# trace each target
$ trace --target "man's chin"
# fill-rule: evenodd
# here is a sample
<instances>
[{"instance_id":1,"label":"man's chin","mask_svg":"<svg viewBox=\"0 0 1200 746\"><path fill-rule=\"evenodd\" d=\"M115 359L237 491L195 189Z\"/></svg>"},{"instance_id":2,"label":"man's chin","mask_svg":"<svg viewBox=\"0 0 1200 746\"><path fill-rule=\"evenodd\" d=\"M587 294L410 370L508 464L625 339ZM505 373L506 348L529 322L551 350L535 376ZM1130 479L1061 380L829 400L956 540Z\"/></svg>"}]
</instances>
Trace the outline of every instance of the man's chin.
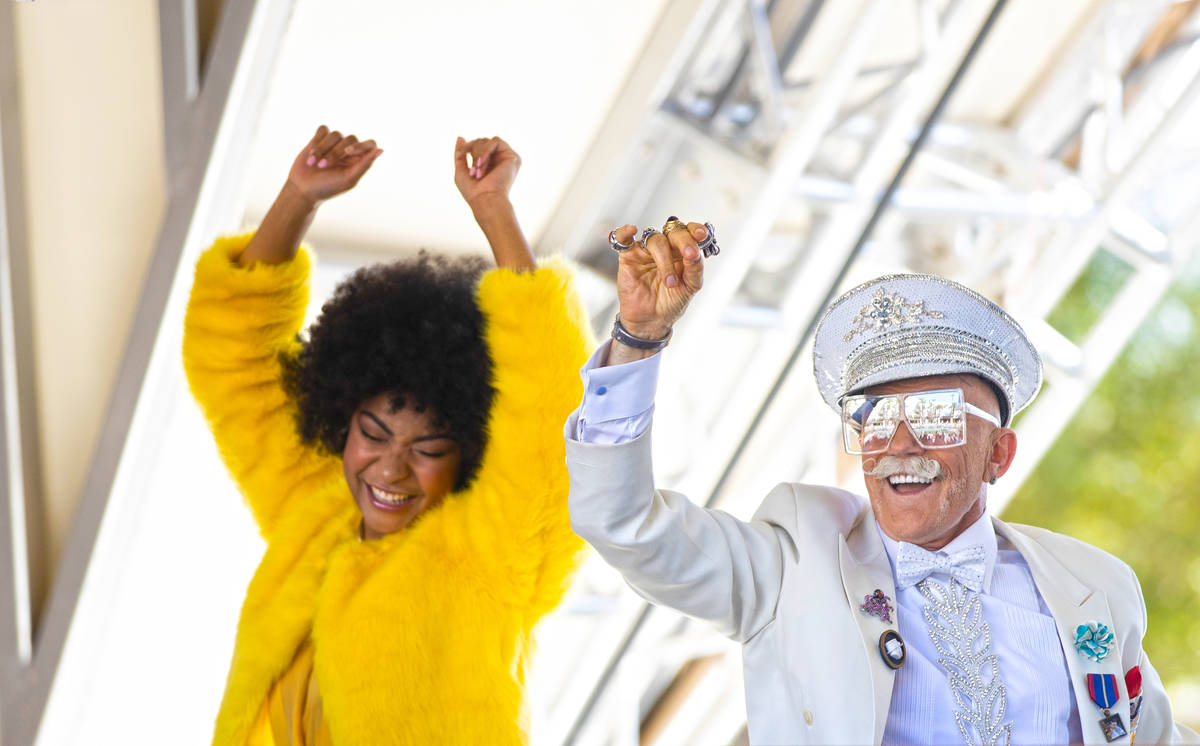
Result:
<instances>
[{"instance_id":1,"label":"man's chin","mask_svg":"<svg viewBox=\"0 0 1200 746\"><path fill-rule=\"evenodd\" d=\"M876 520L887 535L895 540L913 543L921 543L931 532L931 524L936 516L936 508L940 491L938 483L935 482L921 489L904 492L896 490L885 483L872 496L872 507Z\"/></svg>"}]
</instances>

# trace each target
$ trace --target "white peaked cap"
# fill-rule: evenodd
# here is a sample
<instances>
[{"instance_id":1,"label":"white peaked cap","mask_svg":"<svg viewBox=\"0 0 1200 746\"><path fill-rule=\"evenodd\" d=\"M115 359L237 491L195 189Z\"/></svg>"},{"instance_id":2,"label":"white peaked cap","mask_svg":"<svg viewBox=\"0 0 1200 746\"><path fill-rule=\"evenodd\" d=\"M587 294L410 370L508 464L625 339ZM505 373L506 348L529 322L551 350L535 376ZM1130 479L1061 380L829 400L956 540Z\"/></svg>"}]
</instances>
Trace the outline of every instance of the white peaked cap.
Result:
<instances>
[{"instance_id":1,"label":"white peaked cap","mask_svg":"<svg viewBox=\"0 0 1200 746\"><path fill-rule=\"evenodd\" d=\"M992 383L1001 397L1005 425L1036 396L1042 382L1042 363L1037 352L1018 323L999 306L973 290L944 278L926 274L894 274L873 279L843 294L829 306L818 325L814 341L814 376L825 403L840 412L840 399L869 387L904 379L947 374L974 374Z\"/></svg>"}]
</instances>

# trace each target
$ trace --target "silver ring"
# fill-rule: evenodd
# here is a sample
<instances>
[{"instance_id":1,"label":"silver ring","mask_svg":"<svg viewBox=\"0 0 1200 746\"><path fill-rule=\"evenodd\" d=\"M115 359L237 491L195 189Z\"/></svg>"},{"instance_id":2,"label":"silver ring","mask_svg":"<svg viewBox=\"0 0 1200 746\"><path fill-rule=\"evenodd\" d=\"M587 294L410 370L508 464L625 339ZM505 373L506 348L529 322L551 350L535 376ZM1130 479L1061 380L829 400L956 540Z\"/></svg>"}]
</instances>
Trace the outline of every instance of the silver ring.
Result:
<instances>
[{"instance_id":1,"label":"silver ring","mask_svg":"<svg viewBox=\"0 0 1200 746\"><path fill-rule=\"evenodd\" d=\"M633 243L627 244L629 245L623 244L616 240L616 231L615 229L610 232L608 238L609 242L612 249L618 252L626 250L632 247Z\"/></svg>"},{"instance_id":2,"label":"silver ring","mask_svg":"<svg viewBox=\"0 0 1200 746\"><path fill-rule=\"evenodd\" d=\"M661 235L660 231L652 227L649 227L644 229L641 235L641 244L643 248L646 248L649 238L657 234Z\"/></svg>"},{"instance_id":3,"label":"silver ring","mask_svg":"<svg viewBox=\"0 0 1200 746\"><path fill-rule=\"evenodd\" d=\"M708 234L705 239L698 243L698 247L706 258L720 254L720 248L716 241L715 230L713 226L710 222L705 222L704 225Z\"/></svg>"}]
</instances>

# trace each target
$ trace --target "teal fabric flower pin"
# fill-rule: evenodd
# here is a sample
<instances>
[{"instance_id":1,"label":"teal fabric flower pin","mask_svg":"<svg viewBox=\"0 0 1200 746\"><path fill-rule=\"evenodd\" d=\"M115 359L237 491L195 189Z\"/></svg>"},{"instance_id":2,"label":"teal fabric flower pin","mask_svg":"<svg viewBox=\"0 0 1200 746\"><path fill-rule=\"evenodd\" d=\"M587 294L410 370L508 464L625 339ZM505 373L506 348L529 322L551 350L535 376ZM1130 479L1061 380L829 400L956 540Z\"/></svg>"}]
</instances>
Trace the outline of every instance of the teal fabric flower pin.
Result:
<instances>
[{"instance_id":1,"label":"teal fabric flower pin","mask_svg":"<svg viewBox=\"0 0 1200 746\"><path fill-rule=\"evenodd\" d=\"M1111 648L1114 637L1107 625L1096 621L1089 621L1078 626L1076 630L1075 648L1079 653L1096 662L1102 661L1106 656Z\"/></svg>"}]
</instances>

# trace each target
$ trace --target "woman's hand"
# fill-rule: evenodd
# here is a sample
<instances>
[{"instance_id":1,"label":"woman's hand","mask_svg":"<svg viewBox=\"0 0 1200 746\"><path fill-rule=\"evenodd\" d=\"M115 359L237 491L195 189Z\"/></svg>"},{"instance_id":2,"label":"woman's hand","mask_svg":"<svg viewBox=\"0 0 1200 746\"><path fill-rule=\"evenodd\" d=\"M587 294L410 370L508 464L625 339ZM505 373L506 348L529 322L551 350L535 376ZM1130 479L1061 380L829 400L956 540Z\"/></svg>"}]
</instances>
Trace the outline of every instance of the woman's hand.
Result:
<instances>
[{"instance_id":1,"label":"woman's hand","mask_svg":"<svg viewBox=\"0 0 1200 746\"><path fill-rule=\"evenodd\" d=\"M537 267L530 247L522 232L508 195L522 163L519 155L503 140L497 137L476 139L468 142L459 136L454 151L454 182L460 193L471 209L476 221L484 233L499 267L520 271L531 271Z\"/></svg>"},{"instance_id":2,"label":"woman's hand","mask_svg":"<svg viewBox=\"0 0 1200 746\"><path fill-rule=\"evenodd\" d=\"M622 245L632 244L631 248L619 252L617 287L621 323L631 335L644 339L661 339L667 335L703 284L703 260L698 243L708 237L704 224L692 222L685 229L679 228L670 231L669 235L655 233L644 243L637 241L638 227L628 224L614 230L614 238ZM627 347L614 341L608 363L615 364L645 357L652 353Z\"/></svg>"},{"instance_id":3,"label":"woman's hand","mask_svg":"<svg viewBox=\"0 0 1200 746\"><path fill-rule=\"evenodd\" d=\"M344 136L321 125L310 141L293 162L288 177L288 184L314 205L350 190L354 187L383 151L377 147L374 139L361 142L353 134Z\"/></svg>"},{"instance_id":4,"label":"woman's hand","mask_svg":"<svg viewBox=\"0 0 1200 746\"><path fill-rule=\"evenodd\" d=\"M468 142L459 136L454 152L455 168L454 182L462 197L474 211L480 211L489 201L508 202L510 191L521 165L520 156L502 139L498 137L476 139Z\"/></svg>"},{"instance_id":5,"label":"woman's hand","mask_svg":"<svg viewBox=\"0 0 1200 746\"><path fill-rule=\"evenodd\" d=\"M321 202L353 188L382 152L371 139L360 143L354 135L345 136L322 125L293 162L286 182L238 260L240 266L249 266L257 262L275 264L292 260Z\"/></svg>"}]
</instances>

